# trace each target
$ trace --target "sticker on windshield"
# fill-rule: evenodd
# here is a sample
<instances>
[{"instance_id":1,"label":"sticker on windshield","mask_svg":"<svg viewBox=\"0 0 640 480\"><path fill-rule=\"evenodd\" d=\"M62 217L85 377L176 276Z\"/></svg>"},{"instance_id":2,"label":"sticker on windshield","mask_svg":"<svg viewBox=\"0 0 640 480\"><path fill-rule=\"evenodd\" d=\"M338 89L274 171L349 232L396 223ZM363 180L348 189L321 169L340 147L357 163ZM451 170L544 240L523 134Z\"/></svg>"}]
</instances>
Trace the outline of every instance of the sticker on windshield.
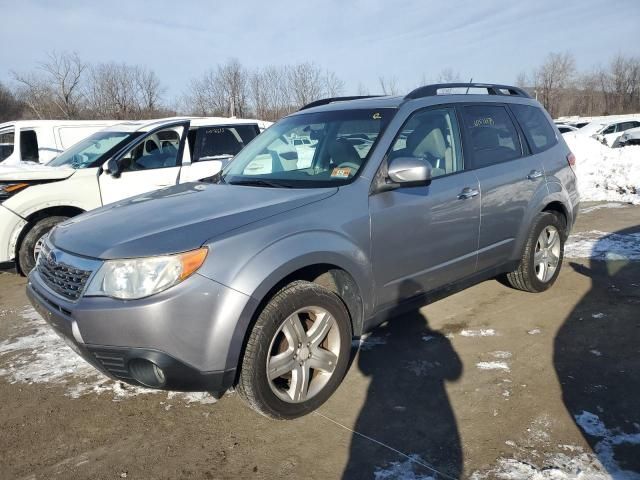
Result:
<instances>
[{"instance_id":1,"label":"sticker on windshield","mask_svg":"<svg viewBox=\"0 0 640 480\"><path fill-rule=\"evenodd\" d=\"M372 118L375 120L381 119L382 117L380 113L377 112L373 114Z\"/></svg>"},{"instance_id":2,"label":"sticker on windshield","mask_svg":"<svg viewBox=\"0 0 640 480\"><path fill-rule=\"evenodd\" d=\"M347 178L350 176L351 172L351 168L336 168L338 167L334 168L331 174L331 177L343 178Z\"/></svg>"}]
</instances>

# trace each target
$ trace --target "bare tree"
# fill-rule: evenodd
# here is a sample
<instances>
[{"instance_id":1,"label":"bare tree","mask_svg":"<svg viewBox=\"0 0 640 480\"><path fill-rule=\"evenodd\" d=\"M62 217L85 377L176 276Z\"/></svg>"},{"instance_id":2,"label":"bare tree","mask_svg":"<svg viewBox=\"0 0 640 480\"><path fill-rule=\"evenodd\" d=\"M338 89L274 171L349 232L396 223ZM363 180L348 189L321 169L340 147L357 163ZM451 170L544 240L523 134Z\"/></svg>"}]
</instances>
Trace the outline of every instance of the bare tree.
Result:
<instances>
[{"instance_id":1,"label":"bare tree","mask_svg":"<svg viewBox=\"0 0 640 480\"><path fill-rule=\"evenodd\" d=\"M380 75L379 79L379 84L383 94L386 95L398 95L399 93L397 82L397 78L393 77L386 78Z\"/></svg>"},{"instance_id":2,"label":"bare tree","mask_svg":"<svg viewBox=\"0 0 640 480\"><path fill-rule=\"evenodd\" d=\"M438 75L437 79L437 83L457 83L461 82L460 73L455 71L452 68L448 67L441 71Z\"/></svg>"},{"instance_id":3,"label":"bare tree","mask_svg":"<svg viewBox=\"0 0 640 480\"><path fill-rule=\"evenodd\" d=\"M299 108L322 97L325 89L323 83L323 78L321 69L317 65L307 62L290 66L287 68L288 88L289 98L295 107Z\"/></svg>"},{"instance_id":4,"label":"bare tree","mask_svg":"<svg viewBox=\"0 0 640 480\"><path fill-rule=\"evenodd\" d=\"M21 117L24 109L24 104L17 99L14 93L1 83L0 84L0 123L3 122L17 119Z\"/></svg>"},{"instance_id":5,"label":"bare tree","mask_svg":"<svg viewBox=\"0 0 640 480\"><path fill-rule=\"evenodd\" d=\"M129 65L122 63L107 63L97 65L91 68L86 95L88 107L95 116L102 118L131 119L150 118L156 116L160 113L160 104L162 89L155 73L142 67Z\"/></svg>"},{"instance_id":6,"label":"bare tree","mask_svg":"<svg viewBox=\"0 0 640 480\"><path fill-rule=\"evenodd\" d=\"M339 78L334 72L327 70L324 77L325 90L324 94L328 97L337 97L343 94L344 88L344 81Z\"/></svg>"},{"instance_id":7,"label":"bare tree","mask_svg":"<svg viewBox=\"0 0 640 480\"><path fill-rule=\"evenodd\" d=\"M552 116L556 116L558 113L562 91L568 87L573 79L575 74L575 61L573 57L569 52L563 53L550 53L547 58L544 64L534 72L535 88L539 99Z\"/></svg>"},{"instance_id":8,"label":"bare tree","mask_svg":"<svg viewBox=\"0 0 640 480\"><path fill-rule=\"evenodd\" d=\"M363 96L370 95L370 90L361 82L358 83L357 91L357 95L361 95Z\"/></svg>"},{"instance_id":9,"label":"bare tree","mask_svg":"<svg viewBox=\"0 0 640 480\"><path fill-rule=\"evenodd\" d=\"M52 52L47 55L47 60L38 64L37 72L21 74L12 71L14 79L20 84L20 93L23 100L38 118L49 117L70 119L79 117L82 109L82 83L87 66L76 53L65 52L61 53Z\"/></svg>"}]
</instances>

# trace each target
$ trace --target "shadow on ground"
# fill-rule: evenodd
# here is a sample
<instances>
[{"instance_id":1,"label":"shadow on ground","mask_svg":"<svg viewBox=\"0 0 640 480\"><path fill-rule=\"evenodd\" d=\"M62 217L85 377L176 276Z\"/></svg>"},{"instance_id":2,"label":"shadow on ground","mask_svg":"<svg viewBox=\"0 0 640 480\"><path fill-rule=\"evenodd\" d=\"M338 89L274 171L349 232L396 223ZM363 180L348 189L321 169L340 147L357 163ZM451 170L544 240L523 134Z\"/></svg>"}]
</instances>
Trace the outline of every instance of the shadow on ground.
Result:
<instances>
[{"instance_id":1,"label":"shadow on ground","mask_svg":"<svg viewBox=\"0 0 640 480\"><path fill-rule=\"evenodd\" d=\"M415 478L430 476L439 477L434 471L445 473L445 478L459 478L462 466L462 447L455 418L445 387L445 382L458 380L462 372L462 364L451 343L442 333L430 329L427 318L417 309L410 311L392 312L389 321L376 329L372 334L378 343L374 348L361 350L358 359L358 367L370 380L367 396L354 427L355 431L390 446L401 447L404 453L412 456L413 461L358 435L354 435L351 441L350 457L343 475L345 479L363 479L382 478ZM416 291L409 285L403 284L400 291Z\"/></svg>"},{"instance_id":2,"label":"shadow on ground","mask_svg":"<svg viewBox=\"0 0 640 480\"><path fill-rule=\"evenodd\" d=\"M610 235L599 240L593 251L607 252L600 258L591 259L589 265L570 264L578 272L591 278L591 288L578 304L557 333L554 348L554 364L562 389L565 406L595 454L613 478L640 478L640 245L638 245L638 258L615 254L615 238ZM614 236L640 232L640 226L616 232Z\"/></svg>"}]
</instances>

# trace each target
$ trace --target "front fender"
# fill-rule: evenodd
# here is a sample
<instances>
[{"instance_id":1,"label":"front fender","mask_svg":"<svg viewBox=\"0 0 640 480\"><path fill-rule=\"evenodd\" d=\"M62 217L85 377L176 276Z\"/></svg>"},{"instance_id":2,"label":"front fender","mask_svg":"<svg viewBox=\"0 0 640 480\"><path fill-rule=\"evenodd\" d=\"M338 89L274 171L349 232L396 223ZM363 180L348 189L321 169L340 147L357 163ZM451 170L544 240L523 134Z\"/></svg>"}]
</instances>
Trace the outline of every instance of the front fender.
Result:
<instances>
[{"instance_id":1,"label":"front fender","mask_svg":"<svg viewBox=\"0 0 640 480\"><path fill-rule=\"evenodd\" d=\"M347 237L333 231L314 230L297 233L275 241L268 245L246 260L238 270L232 273L223 283L237 291L250 296L252 300L246 304L235 325L227 360L227 368L238 366L245 336L252 320L268 294L284 279L298 270L314 265L328 264L343 270L352 277L358 288L358 293L362 301L362 309L364 318L372 312L374 286L371 265L365 252ZM199 273L207 276L207 271ZM219 282L221 278L211 278Z\"/></svg>"}]
</instances>

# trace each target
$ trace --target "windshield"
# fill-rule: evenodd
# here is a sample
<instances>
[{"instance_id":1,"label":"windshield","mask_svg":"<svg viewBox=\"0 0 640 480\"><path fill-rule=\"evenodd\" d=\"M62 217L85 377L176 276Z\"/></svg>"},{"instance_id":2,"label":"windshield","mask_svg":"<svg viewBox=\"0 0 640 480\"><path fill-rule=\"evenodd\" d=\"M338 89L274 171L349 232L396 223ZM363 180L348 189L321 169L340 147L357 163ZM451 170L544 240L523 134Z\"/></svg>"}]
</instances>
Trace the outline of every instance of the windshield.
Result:
<instances>
[{"instance_id":1,"label":"windshield","mask_svg":"<svg viewBox=\"0 0 640 480\"><path fill-rule=\"evenodd\" d=\"M77 169L95 167L108 159L108 156L125 143L137 137L141 133L137 132L126 132L100 131L90 136L69 148L47 164L49 166L67 166Z\"/></svg>"},{"instance_id":2,"label":"windshield","mask_svg":"<svg viewBox=\"0 0 640 480\"><path fill-rule=\"evenodd\" d=\"M308 188L343 185L351 182L365 164L377 140L395 113L395 109L378 109L374 110L347 110L294 115L278 122L261 134L236 156L232 162L223 170L221 177L225 183L275 187L293 187Z\"/></svg>"}]
</instances>

